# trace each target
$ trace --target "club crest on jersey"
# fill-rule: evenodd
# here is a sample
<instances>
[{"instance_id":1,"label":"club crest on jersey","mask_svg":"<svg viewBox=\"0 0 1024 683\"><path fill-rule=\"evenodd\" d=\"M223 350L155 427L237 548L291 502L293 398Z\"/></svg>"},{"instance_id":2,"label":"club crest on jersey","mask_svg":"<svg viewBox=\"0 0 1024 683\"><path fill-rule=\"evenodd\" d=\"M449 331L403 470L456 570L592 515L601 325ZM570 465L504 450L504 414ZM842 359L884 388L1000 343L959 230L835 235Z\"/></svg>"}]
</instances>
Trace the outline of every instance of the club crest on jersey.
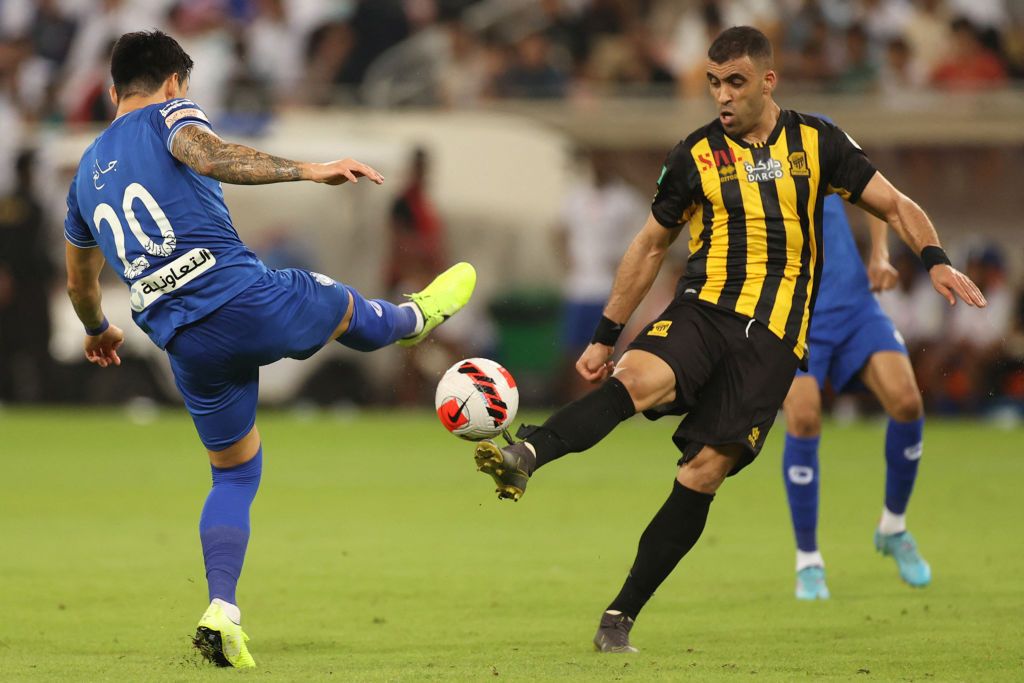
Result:
<instances>
[{"instance_id":1,"label":"club crest on jersey","mask_svg":"<svg viewBox=\"0 0 1024 683\"><path fill-rule=\"evenodd\" d=\"M781 162L770 157L760 161L753 165L748 162L744 162L743 166L746 173L747 182L771 182L782 178L783 174Z\"/></svg>"},{"instance_id":2,"label":"club crest on jersey","mask_svg":"<svg viewBox=\"0 0 1024 683\"><path fill-rule=\"evenodd\" d=\"M654 323L649 331L648 330L647 336L667 337L669 329L673 322L669 320L662 320Z\"/></svg>"},{"instance_id":3,"label":"club crest on jersey","mask_svg":"<svg viewBox=\"0 0 1024 683\"><path fill-rule=\"evenodd\" d=\"M790 167L790 175L793 177L810 177L810 170L807 164L806 153L802 151L797 151L789 154L788 159Z\"/></svg>"}]
</instances>

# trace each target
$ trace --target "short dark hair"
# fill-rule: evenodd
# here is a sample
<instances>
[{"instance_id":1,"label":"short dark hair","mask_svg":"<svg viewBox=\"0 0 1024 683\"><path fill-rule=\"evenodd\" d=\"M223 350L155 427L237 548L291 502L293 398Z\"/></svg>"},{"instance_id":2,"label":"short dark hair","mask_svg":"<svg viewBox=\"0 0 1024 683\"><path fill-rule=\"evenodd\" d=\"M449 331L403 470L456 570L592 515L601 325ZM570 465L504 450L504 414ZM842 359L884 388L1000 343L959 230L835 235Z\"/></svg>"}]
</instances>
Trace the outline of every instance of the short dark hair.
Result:
<instances>
[{"instance_id":1,"label":"short dark hair","mask_svg":"<svg viewBox=\"0 0 1024 683\"><path fill-rule=\"evenodd\" d=\"M749 26L734 26L723 31L712 43L708 50L708 58L713 62L719 64L748 55L753 60L766 61L770 66L773 61L773 47L765 34L756 28Z\"/></svg>"},{"instance_id":2,"label":"short dark hair","mask_svg":"<svg viewBox=\"0 0 1024 683\"><path fill-rule=\"evenodd\" d=\"M150 95L172 74L177 74L182 83L188 78L193 66L193 61L172 37L158 30L127 33L121 36L114 45L111 54L111 73L115 90L120 99L132 95Z\"/></svg>"}]
</instances>

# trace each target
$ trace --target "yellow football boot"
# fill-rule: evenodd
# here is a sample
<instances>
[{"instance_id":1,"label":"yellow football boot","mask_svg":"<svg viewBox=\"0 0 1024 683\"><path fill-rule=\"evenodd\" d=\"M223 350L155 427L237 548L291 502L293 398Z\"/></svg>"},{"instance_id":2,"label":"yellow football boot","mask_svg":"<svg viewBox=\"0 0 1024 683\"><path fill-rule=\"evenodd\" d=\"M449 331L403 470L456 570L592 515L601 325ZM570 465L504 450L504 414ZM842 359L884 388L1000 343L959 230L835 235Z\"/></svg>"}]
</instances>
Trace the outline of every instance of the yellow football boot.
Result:
<instances>
[{"instance_id":1,"label":"yellow football boot","mask_svg":"<svg viewBox=\"0 0 1024 683\"><path fill-rule=\"evenodd\" d=\"M193 644L201 653L205 659L221 667L252 668L256 665L245 643L250 639L242 630L240 624L227 615L231 611L240 621L240 614L237 607L218 598L213 600L199 622Z\"/></svg>"},{"instance_id":2,"label":"yellow football boot","mask_svg":"<svg viewBox=\"0 0 1024 683\"><path fill-rule=\"evenodd\" d=\"M423 318L423 327L417 334L398 340L397 345L411 347L421 342L432 330L464 307L472 296L476 282L476 271L470 263L461 262L456 264L436 277L429 285L419 292L405 296L421 311Z\"/></svg>"}]
</instances>

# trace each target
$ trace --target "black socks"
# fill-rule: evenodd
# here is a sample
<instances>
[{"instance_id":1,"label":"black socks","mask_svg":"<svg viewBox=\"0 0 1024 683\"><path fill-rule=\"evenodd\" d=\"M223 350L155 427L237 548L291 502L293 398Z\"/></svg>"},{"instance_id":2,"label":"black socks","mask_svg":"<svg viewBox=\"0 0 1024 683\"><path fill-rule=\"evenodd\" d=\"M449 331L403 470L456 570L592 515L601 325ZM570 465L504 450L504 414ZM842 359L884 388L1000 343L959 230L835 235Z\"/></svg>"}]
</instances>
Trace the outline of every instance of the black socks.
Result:
<instances>
[{"instance_id":1,"label":"black socks","mask_svg":"<svg viewBox=\"0 0 1024 683\"><path fill-rule=\"evenodd\" d=\"M621 590L607 609L621 612L634 619L658 587L668 576L682 558L694 545L702 533L714 495L697 492L685 487L675 480L672 492L641 536L635 561Z\"/></svg>"},{"instance_id":2,"label":"black socks","mask_svg":"<svg viewBox=\"0 0 1024 683\"><path fill-rule=\"evenodd\" d=\"M595 445L612 431L617 425L635 414L635 406L625 386L617 379L611 378L596 390L558 410L540 427L526 428L519 434L534 447L537 458L534 470L568 453L585 451Z\"/></svg>"}]
</instances>

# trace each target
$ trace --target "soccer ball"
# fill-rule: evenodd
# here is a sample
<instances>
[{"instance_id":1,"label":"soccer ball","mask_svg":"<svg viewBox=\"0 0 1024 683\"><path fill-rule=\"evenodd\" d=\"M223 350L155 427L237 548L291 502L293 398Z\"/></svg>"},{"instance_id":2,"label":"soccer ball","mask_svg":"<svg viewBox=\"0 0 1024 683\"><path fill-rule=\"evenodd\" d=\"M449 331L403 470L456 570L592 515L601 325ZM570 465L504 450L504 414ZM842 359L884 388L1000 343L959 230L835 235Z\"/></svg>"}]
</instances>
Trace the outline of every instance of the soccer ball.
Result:
<instances>
[{"instance_id":1,"label":"soccer ball","mask_svg":"<svg viewBox=\"0 0 1024 683\"><path fill-rule=\"evenodd\" d=\"M495 437L510 425L517 413L519 402L519 393L512 375L503 367L494 361L483 358L470 358L458 362L446 371L438 384L435 395L435 405L439 419L449 432L465 440L477 441Z\"/></svg>"}]
</instances>

